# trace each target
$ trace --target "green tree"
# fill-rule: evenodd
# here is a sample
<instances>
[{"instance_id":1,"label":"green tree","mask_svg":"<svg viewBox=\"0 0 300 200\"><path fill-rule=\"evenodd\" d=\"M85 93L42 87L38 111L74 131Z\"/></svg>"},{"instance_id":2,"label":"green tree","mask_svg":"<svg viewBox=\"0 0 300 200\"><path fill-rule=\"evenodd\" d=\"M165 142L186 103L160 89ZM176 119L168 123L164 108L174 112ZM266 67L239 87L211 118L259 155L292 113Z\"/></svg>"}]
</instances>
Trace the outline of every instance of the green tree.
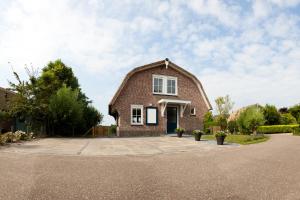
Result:
<instances>
[{"instance_id":1,"label":"green tree","mask_svg":"<svg viewBox=\"0 0 300 200\"><path fill-rule=\"evenodd\" d=\"M239 130L243 133L251 133L256 134L257 127L264 124L265 121L263 113L259 107L255 105L256 106L251 106L245 109L240 115L237 121L239 128Z\"/></svg>"},{"instance_id":2,"label":"green tree","mask_svg":"<svg viewBox=\"0 0 300 200\"><path fill-rule=\"evenodd\" d=\"M229 114L232 108L233 108L234 102L230 99L229 95L224 96L226 97L218 97L216 100L215 98L216 108L218 115L230 116L229 115Z\"/></svg>"},{"instance_id":3,"label":"green tree","mask_svg":"<svg viewBox=\"0 0 300 200\"><path fill-rule=\"evenodd\" d=\"M89 105L85 107L83 111L83 118L85 122L85 127L83 128L87 129L91 128L91 127L101 123L102 119L103 119L103 115L101 113L100 114L96 108L90 105Z\"/></svg>"},{"instance_id":4,"label":"green tree","mask_svg":"<svg viewBox=\"0 0 300 200\"><path fill-rule=\"evenodd\" d=\"M220 125L221 130L225 131L227 127L227 120L228 116L224 115L217 115L215 118L215 122L219 127Z\"/></svg>"},{"instance_id":5,"label":"green tree","mask_svg":"<svg viewBox=\"0 0 300 200\"><path fill-rule=\"evenodd\" d=\"M62 125L58 126L58 124L73 124L74 126L72 119L68 118L69 121L61 119L61 122L53 121L53 109L50 113L50 100L63 87L69 88L77 93L77 99L82 105L82 115L81 122L76 125L73 129L76 129L76 133L83 134L86 130L99 123L101 123L103 116L95 108L90 105L91 102L81 90L78 81L71 68L67 66L61 60L57 60L53 62L49 62L49 64L42 69L42 73L38 76L34 73L27 70L29 78L27 81L21 81L17 73L14 72L17 80L17 83L10 82L12 90L14 90L17 94L10 109L11 115L20 119L29 119L30 123L35 124L39 124L45 127L48 134L51 132L50 128L56 126L57 135L65 130L59 130L59 128L64 129Z\"/></svg>"},{"instance_id":6,"label":"green tree","mask_svg":"<svg viewBox=\"0 0 300 200\"><path fill-rule=\"evenodd\" d=\"M9 113L11 117L18 119L21 121L25 121L26 119L30 119L31 123L39 123L41 119L40 118L40 113L42 113L42 106L37 103L35 94L34 83L33 85L31 78L27 81L22 81L19 76L15 71L14 75L17 81L17 83L9 82L12 91L13 90L16 94L11 100L9 107Z\"/></svg>"},{"instance_id":7,"label":"green tree","mask_svg":"<svg viewBox=\"0 0 300 200\"><path fill-rule=\"evenodd\" d=\"M53 129L54 133L57 130L62 131L62 134L69 134L71 131L73 136L74 134L74 130L77 125L83 120L83 111L84 107L83 103L79 100L78 99L78 92L77 90L73 91L72 90L71 88L66 88L68 87L64 86L58 90L56 94L53 95L50 99L49 108L50 114L50 118L53 122Z\"/></svg>"},{"instance_id":8,"label":"green tree","mask_svg":"<svg viewBox=\"0 0 300 200\"><path fill-rule=\"evenodd\" d=\"M218 97L216 100L215 98L216 108L218 114L215 121L220 126L222 130L225 130L227 127L227 120L229 116L229 114L233 107L234 103L235 102L232 102L229 96L230 95L227 95L223 97Z\"/></svg>"},{"instance_id":9,"label":"green tree","mask_svg":"<svg viewBox=\"0 0 300 200\"><path fill-rule=\"evenodd\" d=\"M277 110L277 108L273 105L269 105L267 103L263 109L263 112L265 120L266 120L265 123L267 125L278 125L280 122L280 114Z\"/></svg>"},{"instance_id":10,"label":"green tree","mask_svg":"<svg viewBox=\"0 0 300 200\"><path fill-rule=\"evenodd\" d=\"M210 126L212 126L214 122L214 120L213 115L211 111L207 111L209 112L205 113L203 120L203 124L204 132L208 134L210 133L210 128L209 130Z\"/></svg>"},{"instance_id":11,"label":"green tree","mask_svg":"<svg viewBox=\"0 0 300 200\"><path fill-rule=\"evenodd\" d=\"M291 112L291 116L292 114L296 119L299 124L300 122L300 104L298 104L294 106L289 108L288 110L290 114Z\"/></svg>"},{"instance_id":12,"label":"green tree","mask_svg":"<svg viewBox=\"0 0 300 200\"><path fill-rule=\"evenodd\" d=\"M231 134L236 133L238 130L238 126L236 121L234 120L232 120L228 122L228 129Z\"/></svg>"},{"instance_id":13,"label":"green tree","mask_svg":"<svg viewBox=\"0 0 300 200\"><path fill-rule=\"evenodd\" d=\"M3 121L9 120L9 113L6 111L1 111L0 109L0 122Z\"/></svg>"},{"instance_id":14,"label":"green tree","mask_svg":"<svg viewBox=\"0 0 300 200\"><path fill-rule=\"evenodd\" d=\"M289 113L283 113L285 114L281 114L280 119L280 124L286 125L293 124L297 124L297 122L296 118Z\"/></svg>"}]
</instances>

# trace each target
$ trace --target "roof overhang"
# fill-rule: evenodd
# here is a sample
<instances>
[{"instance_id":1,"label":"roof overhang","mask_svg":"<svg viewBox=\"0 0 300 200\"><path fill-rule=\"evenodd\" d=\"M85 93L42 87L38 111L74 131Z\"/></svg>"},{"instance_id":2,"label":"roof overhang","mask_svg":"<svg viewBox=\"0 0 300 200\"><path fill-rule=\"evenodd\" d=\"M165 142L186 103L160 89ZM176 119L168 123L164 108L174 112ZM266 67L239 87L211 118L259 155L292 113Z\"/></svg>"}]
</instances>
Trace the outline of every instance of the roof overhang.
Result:
<instances>
[{"instance_id":1,"label":"roof overhang","mask_svg":"<svg viewBox=\"0 0 300 200\"><path fill-rule=\"evenodd\" d=\"M177 105L181 106L180 107L180 117L183 117L183 115L186 109L187 105L190 105L191 103L191 101L182 100L174 99L162 99L157 102L161 105L161 115L163 118L165 111L165 110L168 104Z\"/></svg>"}]
</instances>

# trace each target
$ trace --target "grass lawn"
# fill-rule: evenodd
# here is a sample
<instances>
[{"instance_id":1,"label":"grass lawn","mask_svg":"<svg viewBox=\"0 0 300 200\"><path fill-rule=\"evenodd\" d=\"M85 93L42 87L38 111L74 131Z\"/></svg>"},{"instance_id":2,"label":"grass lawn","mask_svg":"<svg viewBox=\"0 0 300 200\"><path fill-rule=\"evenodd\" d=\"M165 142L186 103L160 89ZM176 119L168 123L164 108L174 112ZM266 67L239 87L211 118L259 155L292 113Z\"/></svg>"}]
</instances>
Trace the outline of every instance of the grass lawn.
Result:
<instances>
[{"instance_id":1,"label":"grass lawn","mask_svg":"<svg viewBox=\"0 0 300 200\"><path fill-rule=\"evenodd\" d=\"M257 136L245 135L227 135L226 139L225 137L225 142L232 143L236 143L244 145L251 144L253 144L267 141L269 138L269 136L261 135ZM210 140L214 140L216 139L214 135L204 135L200 138L203 139Z\"/></svg>"}]
</instances>

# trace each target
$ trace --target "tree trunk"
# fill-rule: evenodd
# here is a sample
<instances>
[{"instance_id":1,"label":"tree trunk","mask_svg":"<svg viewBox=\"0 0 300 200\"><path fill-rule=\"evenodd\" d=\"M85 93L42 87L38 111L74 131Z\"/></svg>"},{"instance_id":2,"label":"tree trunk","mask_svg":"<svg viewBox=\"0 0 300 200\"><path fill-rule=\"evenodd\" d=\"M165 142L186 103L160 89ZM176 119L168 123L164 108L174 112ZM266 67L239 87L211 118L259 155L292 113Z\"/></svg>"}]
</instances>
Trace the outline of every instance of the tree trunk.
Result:
<instances>
[{"instance_id":1,"label":"tree trunk","mask_svg":"<svg viewBox=\"0 0 300 200\"><path fill-rule=\"evenodd\" d=\"M256 128L253 132L253 135L256 136L257 134Z\"/></svg>"}]
</instances>

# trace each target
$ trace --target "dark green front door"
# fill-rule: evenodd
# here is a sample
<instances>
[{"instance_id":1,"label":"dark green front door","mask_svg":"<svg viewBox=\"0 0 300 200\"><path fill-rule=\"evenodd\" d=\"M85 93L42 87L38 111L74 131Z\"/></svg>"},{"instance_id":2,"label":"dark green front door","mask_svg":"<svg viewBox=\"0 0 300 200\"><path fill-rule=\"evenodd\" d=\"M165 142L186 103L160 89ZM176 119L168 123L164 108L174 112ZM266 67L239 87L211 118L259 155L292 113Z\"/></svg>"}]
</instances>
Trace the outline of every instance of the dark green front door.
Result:
<instances>
[{"instance_id":1,"label":"dark green front door","mask_svg":"<svg viewBox=\"0 0 300 200\"><path fill-rule=\"evenodd\" d=\"M175 133L175 129L177 128L177 107L167 107L167 133Z\"/></svg>"}]
</instances>

